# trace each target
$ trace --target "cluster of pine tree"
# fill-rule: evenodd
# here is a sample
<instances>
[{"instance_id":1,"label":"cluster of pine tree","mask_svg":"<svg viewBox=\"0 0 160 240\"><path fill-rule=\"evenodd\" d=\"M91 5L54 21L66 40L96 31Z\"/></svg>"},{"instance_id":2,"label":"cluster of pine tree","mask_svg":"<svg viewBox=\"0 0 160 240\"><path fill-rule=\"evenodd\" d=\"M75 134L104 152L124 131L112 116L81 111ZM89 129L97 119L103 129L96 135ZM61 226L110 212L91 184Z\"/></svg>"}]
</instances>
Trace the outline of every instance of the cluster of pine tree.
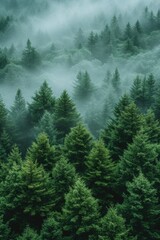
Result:
<instances>
[{"instance_id":1,"label":"cluster of pine tree","mask_svg":"<svg viewBox=\"0 0 160 240\"><path fill-rule=\"evenodd\" d=\"M20 90L18 90L13 104L10 109L6 109L5 104L0 99L0 239L7 240L11 239L20 240L34 239L39 240L63 239L70 240L129 240L156 240L160 239L159 223L160 219L160 139L160 119L158 114L159 104L159 90L156 89L154 77L151 73L147 78L137 77L134 81L130 94L122 96L114 108L114 113L108 124L103 126L102 130L97 138L93 137L77 111L74 102L65 90L57 100L53 94L52 90L45 81L32 98L32 102L27 106ZM78 80L89 78L87 73L78 73ZM113 78L120 79L116 68Z\"/></svg>"}]
</instances>

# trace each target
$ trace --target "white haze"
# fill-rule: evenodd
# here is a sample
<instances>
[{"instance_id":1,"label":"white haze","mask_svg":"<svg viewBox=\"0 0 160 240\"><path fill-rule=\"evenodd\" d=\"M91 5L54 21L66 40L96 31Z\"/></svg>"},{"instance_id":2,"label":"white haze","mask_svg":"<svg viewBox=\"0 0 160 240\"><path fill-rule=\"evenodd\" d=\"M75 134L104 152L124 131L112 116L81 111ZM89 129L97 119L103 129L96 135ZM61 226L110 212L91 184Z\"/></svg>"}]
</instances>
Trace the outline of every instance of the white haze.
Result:
<instances>
[{"instance_id":1,"label":"white haze","mask_svg":"<svg viewBox=\"0 0 160 240\"><path fill-rule=\"evenodd\" d=\"M14 33L2 46L10 47L13 42L19 54L18 57L21 58L21 54L26 44L28 37L37 50L42 51L54 43L59 53L62 52L59 57L52 62L43 62L41 69L35 73L29 73L21 68L15 77L15 81L11 81L8 85L1 86L0 92L5 102L8 106L12 104L17 88L21 88L27 101L30 101L30 98L39 87L45 79L52 88L55 95L59 96L63 89L67 89L71 95L73 91L73 84L77 74L80 70L89 72L91 78L97 87L101 85L107 70L115 71L113 70L118 66L124 86L124 91L128 89L131 85L132 81L137 74L146 74L154 71L158 77L159 73L158 57L160 53L160 48L158 47L146 53L141 53L126 60L111 57L107 63L103 63L98 60L90 60L88 52L88 58L79 57L80 52L73 56L73 58L78 59L72 67L67 67L65 63L66 63L68 57L64 53L69 48L73 47L75 35L79 28L82 28L85 34L88 35L90 31L100 32L104 27L106 23L110 23L110 20L114 14L118 15L121 14L125 16L125 23L127 23L127 18L133 24L140 16L146 5L147 6L154 11L158 9L160 1L158 0L100 0L75 0L60 2L62 1L51 1L47 0L48 5L44 11L36 12L31 15L27 8L22 8L19 10L1 9L2 13L6 12L13 15L14 18L17 19L17 26L14 22ZM18 85L15 83L18 78ZM38 1L41 3L45 1Z\"/></svg>"}]
</instances>

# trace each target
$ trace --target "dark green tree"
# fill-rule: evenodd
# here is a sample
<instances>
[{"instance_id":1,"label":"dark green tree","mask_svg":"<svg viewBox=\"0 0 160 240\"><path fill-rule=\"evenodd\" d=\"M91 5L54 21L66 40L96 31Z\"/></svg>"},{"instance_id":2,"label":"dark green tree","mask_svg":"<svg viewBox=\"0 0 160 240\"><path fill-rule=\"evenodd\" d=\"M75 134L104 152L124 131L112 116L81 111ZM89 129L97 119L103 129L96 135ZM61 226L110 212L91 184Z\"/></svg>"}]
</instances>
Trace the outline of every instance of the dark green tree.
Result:
<instances>
[{"instance_id":1,"label":"dark green tree","mask_svg":"<svg viewBox=\"0 0 160 240\"><path fill-rule=\"evenodd\" d=\"M127 188L127 193L124 198L124 201L121 207L120 206L123 217L126 219L126 223L130 228L131 226L131 231L132 235L137 237L137 240L155 240L160 238L160 234L157 230L156 227L160 211L158 209L158 200L156 194L157 194L151 183L147 180L141 172L138 177L135 177L131 183L128 183Z\"/></svg>"},{"instance_id":2,"label":"dark green tree","mask_svg":"<svg viewBox=\"0 0 160 240\"><path fill-rule=\"evenodd\" d=\"M68 91L63 91L63 92L59 98L60 99L57 99L55 110L55 127L57 131L57 137L59 141L59 142L63 142L65 135L69 133L70 129L76 125L80 120L80 116L77 111L75 105L72 100L69 96L67 92Z\"/></svg>"},{"instance_id":3,"label":"dark green tree","mask_svg":"<svg viewBox=\"0 0 160 240\"><path fill-rule=\"evenodd\" d=\"M7 57L4 53L0 52L0 69L4 69L7 64L9 64L9 61Z\"/></svg>"},{"instance_id":4,"label":"dark green tree","mask_svg":"<svg viewBox=\"0 0 160 240\"><path fill-rule=\"evenodd\" d=\"M55 165L55 161L54 157L55 153L55 149L54 146L50 145L50 143L48 137L45 133L40 133L37 138L35 142L33 142L33 143L29 149L28 148L27 157L28 157L33 160L33 161L38 163L39 165L42 164L45 169L51 171L54 165Z\"/></svg>"},{"instance_id":5,"label":"dark green tree","mask_svg":"<svg viewBox=\"0 0 160 240\"><path fill-rule=\"evenodd\" d=\"M125 220L118 212L116 208L111 207L110 209L109 207L107 214L101 219L100 224L100 231L98 240L133 240L133 238L129 236L129 232L125 225Z\"/></svg>"},{"instance_id":6,"label":"dark green tree","mask_svg":"<svg viewBox=\"0 0 160 240\"><path fill-rule=\"evenodd\" d=\"M111 151L111 155L113 160L118 160L121 155L122 157L124 151L127 147L129 143L132 143L134 137L140 129L142 124L142 118L137 107L136 106L132 101L128 106L126 106L117 119L113 119L113 120L110 124L104 131L102 135L105 143Z\"/></svg>"},{"instance_id":7,"label":"dark green tree","mask_svg":"<svg viewBox=\"0 0 160 240\"><path fill-rule=\"evenodd\" d=\"M144 174L144 176L152 182L153 182L156 175L156 166L158 162L158 158L157 145L149 143L148 137L143 131L139 133L138 133L136 137L134 139L133 143L129 145L127 150L125 150L124 154L119 163L118 170L119 179L118 177L119 186L120 184L122 186L121 193L125 188L125 186L128 181L132 181L134 177L134 176L138 176L140 171ZM120 190L120 185L119 187Z\"/></svg>"},{"instance_id":8,"label":"dark green tree","mask_svg":"<svg viewBox=\"0 0 160 240\"><path fill-rule=\"evenodd\" d=\"M35 232L32 228L28 227L26 227L22 235L17 238L16 240L32 240L30 239L35 240L40 240L40 238L37 233L38 232Z\"/></svg>"},{"instance_id":9,"label":"dark green tree","mask_svg":"<svg viewBox=\"0 0 160 240\"><path fill-rule=\"evenodd\" d=\"M36 134L45 133L48 137L51 144L55 144L56 142L56 133L57 135L56 130L54 124L54 118L52 114L47 111L45 111L44 115L42 117L35 128L35 130Z\"/></svg>"},{"instance_id":10,"label":"dark green tree","mask_svg":"<svg viewBox=\"0 0 160 240\"><path fill-rule=\"evenodd\" d=\"M50 239L58 240L62 240L62 231L61 216L55 212L56 213L52 213L50 217L47 218L44 222L42 226L41 235L40 233L41 239L42 240L52 240Z\"/></svg>"},{"instance_id":11,"label":"dark green tree","mask_svg":"<svg viewBox=\"0 0 160 240\"><path fill-rule=\"evenodd\" d=\"M120 79L120 75L118 69L119 68L116 68L112 78L112 85L113 87L116 92L116 93L120 93L120 84L121 86Z\"/></svg>"},{"instance_id":12,"label":"dark green tree","mask_svg":"<svg viewBox=\"0 0 160 240\"><path fill-rule=\"evenodd\" d=\"M41 62L39 53L38 53L34 47L33 48L31 42L28 38L27 43L27 45L25 50L23 51L22 56L22 62L23 66L29 69L33 69L40 65Z\"/></svg>"},{"instance_id":13,"label":"dark green tree","mask_svg":"<svg viewBox=\"0 0 160 240\"><path fill-rule=\"evenodd\" d=\"M8 226L8 224L4 223L3 218L4 217L0 216L0 240L9 240L10 239L9 234L10 234L10 230Z\"/></svg>"},{"instance_id":14,"label":"dark green tree","mask_svg":"<svg viewBox=\"0 0 160 240\"><path fill-rule=\"evenodd\" d=\"M86 160L92 147L92 137L90 133L86 128L86 127L81 124L78 124L76 127L72 128L71 132L66 136L64 145L65 155L69 160L75 167L78 173L83 174L86 168Z\"/></svg>"},{"instance_id":15,"label":"dark green tree","mask_svg":"<svg viewBox=\"0 0 160 240\"><path fill-rule=\"evenodd\" d=\"M54 209L57 211L61 210L62 206L63 207L65 200L65 193L66 195L69 191L70 187L71 187L74 185L76 178L76 173L75 169L72 164L69 163L65 158L61 158L56 164L52 172L52 185L54 193Z\"/></svg>"},{"instance_id":16,"label":"dark green tree","mask_svg":"<svg viewBox=\"0 0 160 240\"><path fill-rule=\"evenodd\" d=\"M53 95L52 89L49 87L46 81L44 81L40 88L38 92L36 92L34 97L31 99L33 99L31 103L29 105L29 113L31 121L33 124L37 124L40 120L46 111L50 112L48 113L53 113L55 109L55 98Z\"/></svg>"},{"instance_id":17,"label":"dark green tree","mask_svg":"<svg viewBox=\"0 0 160 240\"><path fill-rule=\"evenodd\" d=\"M10 114L9 115L13 130L12 129L13 135L13 139L15 144L16 143L19 147L23 152L28 145L28 140L27 142L29 135L28 137L29 128L28 117L28 113L26 107L25 99L23 97L20 89L18 89L16 94L14 102L11 108Z\"/></svg>"},{"instance_id":18,"label":"dark green tree","mask_svg":"<svg viewBox=\"0 0 160 240\"><path fill-rule=\"evenodd\" d=\"M113 197L114 179L114 173L115 167L110 157L110 156L109 152L107 148L106 149L102 140L100 140L96 142L95 143L87 159L86 166L86 174L85 179L88 186L92 191L95 197L99 199L102 206L104 208L110 205L110 201L111 201Z\"/></svg>"},{"instance_id":19,"label":"dark green tree","mask_svg":"<svg viewBox=\"0 0 160 240\"><path fill-rule=\"evenodd\" d=\"M94 91L94 87L89 75L87 71L83 73L81 72L79 72L77 76L77 80L75 81L74 90L74 96L75 100L79 102L81 105L83 101L85 104L86 102L86 101L90 100L91 96L92 96Z\"/></svg>"},{"instance_id":20,"label":"dark green tree","mask_svg":"<svg viewBox=\"0 0 160 240\"><path fill-rule=\"evenodd\" d=\"M63 239L84 240L92 239L97 235L99 218L98 207L97 201L93 198L90 190L86 188L85 184L79 179L78 179L73 187L66 196L66 201L63 210Z\"/></svg>"}]
</instances>

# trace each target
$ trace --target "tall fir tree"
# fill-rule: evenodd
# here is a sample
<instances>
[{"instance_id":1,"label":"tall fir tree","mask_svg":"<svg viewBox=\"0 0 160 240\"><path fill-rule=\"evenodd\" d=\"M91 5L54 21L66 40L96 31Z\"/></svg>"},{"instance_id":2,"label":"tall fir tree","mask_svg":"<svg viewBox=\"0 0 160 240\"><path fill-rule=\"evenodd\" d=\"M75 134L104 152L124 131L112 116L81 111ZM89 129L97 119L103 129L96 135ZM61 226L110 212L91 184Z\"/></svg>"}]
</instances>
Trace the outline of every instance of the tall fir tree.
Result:
<instances>
[{"instance_id":1,"label":"tall fir tree","mask_svg":"<svg viewBox=\"0 0 160 240\"><path fill-rule=\"evenodd\" d=\"M92 147L93 141L92 137L90 133L86 128L86 127L81 124L78 124L76 127L72 128L70 133L66 136L64 146L65 154L69 161L74 165L76 169L79 174L84 174L84 172L86 168L86 160Z\"/></svg>"},{"instance_id":2,"label":"tall fir tree","mask_svg":"<svg viewBox=\"0 0 160 240\"><path fill-rule=\"evenodd\" d=\"M137 237L137 240L145 240L149 239L151 240L155 240L160 238L160 234L157 228L158 224L157 226L160 210L159 212L157 194L151 183L147 180L141 172L139 176L134 178L132 182L128 183L127 188L127 193L124 198L124 202L120 208L123 216L126 220L128 227L131 227L131 231L132 235Z\"/></svg>"},{"instance_id":3,"label":"tall fir tree","mask_svg":"<svg viewBox=\"0 0 160 240\"><path fill-rule=\"evenodd\" d=\"M40 88L38 92L36 92L34 97L31 99L33 99L31 103L29 105L29 113L30 119L33 125L38 123L42 117L46 110L47 111L50 113L54 113L55 107L55 98L53 95L52 89L49 87L46 81L44 81Z\"/></svg>"},{"instance_id":4,"label":"tall fir tree","mask_svg":"<svg viewBox=\"0 0 160 240\"><path fill-rule=\"evenodd\" d=\"M94 195L100 202L103 209L107 207L111 204L111 200L113 200L113 191L115 179L114 178L114 172L115 168L114 164L111 159L110 156L109 152L107 148L106 149L102 140L100 140L96 142L95 143L87 159L86 166L86 172L85 179L88 186L92 191Z\"/></svg>"},{"instance_id":5,"label":"tall fir tree","mask_svg":"<svg viewBox=\"0 0 160 240\"><path fill-rule=\"evenodd\" d=\"M57 132L57 137L58 141L62 143L63 142L65 137L69 132L72 127L76 126L76 125L80 120L80 116L77 111L75 105L72 100L69 96L67 92L68 91L63 91L63 92L59 98L60 99L57 99L55 110L55 125Z\"/></svg>"},{"instance_id":6,"label":"tall fir tree","mask_svg":"<svg viewBox=\"0 0 160 240\"><path fill-rule=\"evenodd\" d=\"M65 204L63 208L62 216L63 220L63 239L83 240L94 239L94 238L98 233L98 223L99 219L98 206L97 201L93 198L90 190L86 188L85 184L79 179L78 179L73 187L66 196L66 200Z\"/></svg>"}]
</instances>

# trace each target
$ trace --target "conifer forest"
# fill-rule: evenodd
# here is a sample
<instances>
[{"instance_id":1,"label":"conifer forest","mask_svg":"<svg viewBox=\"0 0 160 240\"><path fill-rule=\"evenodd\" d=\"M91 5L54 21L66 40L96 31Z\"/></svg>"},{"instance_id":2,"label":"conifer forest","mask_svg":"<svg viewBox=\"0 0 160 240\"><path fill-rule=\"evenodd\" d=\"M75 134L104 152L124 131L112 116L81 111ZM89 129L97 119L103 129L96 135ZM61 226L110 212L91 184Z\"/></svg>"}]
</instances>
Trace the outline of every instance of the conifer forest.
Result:
<instances>
[{"instance_id":1,"label":"conifer forest","mask_svg":"<svg viewBox=\"0 0 160 240\"><path fill-rule=\"evenodd\" d=\"M155 0L48 0L0 0L0 240L160 240L160 0Z\"/></svg>"}]
</instances>

